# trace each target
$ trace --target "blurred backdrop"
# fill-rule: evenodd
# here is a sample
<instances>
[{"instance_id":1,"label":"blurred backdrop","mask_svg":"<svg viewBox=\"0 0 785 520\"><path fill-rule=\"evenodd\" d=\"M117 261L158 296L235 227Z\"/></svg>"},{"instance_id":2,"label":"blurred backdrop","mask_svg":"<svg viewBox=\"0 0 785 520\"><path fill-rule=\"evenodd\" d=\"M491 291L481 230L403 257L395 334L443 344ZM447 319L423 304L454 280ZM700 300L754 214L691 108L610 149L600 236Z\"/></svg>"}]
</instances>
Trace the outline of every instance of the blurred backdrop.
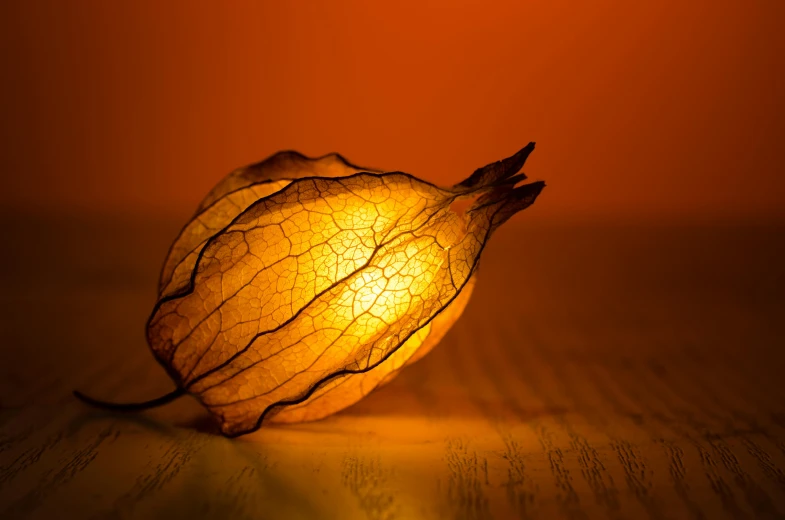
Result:
<instances>
[{"instance_id":1,"label":"blurred backdrop","mask_svg":"<svg viewBox=\"0 0 785 520\"><path fill-rule=\"evenodd\" d=\"M233 168L262 159L280 149L296 149L312 156L337 151L362 165L406 171L439 183L456 183L477 167L511 154L532 139L539 143L526 171L550 186L530 215L572 218L766 218L783 214L785 197L785 70L783 66L785 3L776 1L534 1L399 0L391 3L348 0L273 2L4 0L0 6L0 37L2 52L2 207L52 211L187 214L214 183Z\"/></svg>"}]
</instances>

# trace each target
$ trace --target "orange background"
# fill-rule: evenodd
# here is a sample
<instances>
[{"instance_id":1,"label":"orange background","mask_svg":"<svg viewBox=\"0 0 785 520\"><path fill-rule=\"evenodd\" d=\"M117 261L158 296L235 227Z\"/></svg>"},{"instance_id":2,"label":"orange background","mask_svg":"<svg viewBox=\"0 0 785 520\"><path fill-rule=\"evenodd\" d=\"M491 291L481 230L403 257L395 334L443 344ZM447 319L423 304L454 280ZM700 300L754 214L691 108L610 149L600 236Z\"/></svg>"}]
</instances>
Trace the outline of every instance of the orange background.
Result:
<instances>
[{"instance_id":1,"label":"orange background","mask_svg":"<svg viewBox=\"0 0 785 520\"><path fill-rule=\"evenodd\" d=\"M3 179L0 202L5 208L187 214L214 183L231 169L292 147L312 156L336 150L359 164L406 171L438 183L456 183L477 167L510 154L532 139L539 144L526 169L531 177L545 179L550 186L532 211L544 216L765 217L782 214L785 196L785 1L512 1L506 2L413 0L382 2L345 0L272 2L46 1L5 1L0 8L3 70L2 161Z\"/></svg>"}]
</instances>

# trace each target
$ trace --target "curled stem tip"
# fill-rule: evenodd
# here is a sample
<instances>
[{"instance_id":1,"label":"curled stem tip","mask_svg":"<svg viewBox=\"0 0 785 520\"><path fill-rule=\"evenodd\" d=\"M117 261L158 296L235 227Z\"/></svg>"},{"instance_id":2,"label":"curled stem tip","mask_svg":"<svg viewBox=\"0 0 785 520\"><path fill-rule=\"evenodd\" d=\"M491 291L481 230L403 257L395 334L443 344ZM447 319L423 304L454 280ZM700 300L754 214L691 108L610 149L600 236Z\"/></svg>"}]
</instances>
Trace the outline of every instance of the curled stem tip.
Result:
<instances>
[{"instance_id":1,"label":"curled stem tip","mask_svg":"<svg viewBox=\"0 0 785 520\"><path fill-rule=\"evenodd\" d=\"M154 399L148 401L132 403L115 403L95 399L84 394L76 390L72 394L82 402L94 407L101 409L125 412L131 412L149 409L164 405L186 394L184 388L178 388L169 393Z\"/></svg>"}]
</instances>

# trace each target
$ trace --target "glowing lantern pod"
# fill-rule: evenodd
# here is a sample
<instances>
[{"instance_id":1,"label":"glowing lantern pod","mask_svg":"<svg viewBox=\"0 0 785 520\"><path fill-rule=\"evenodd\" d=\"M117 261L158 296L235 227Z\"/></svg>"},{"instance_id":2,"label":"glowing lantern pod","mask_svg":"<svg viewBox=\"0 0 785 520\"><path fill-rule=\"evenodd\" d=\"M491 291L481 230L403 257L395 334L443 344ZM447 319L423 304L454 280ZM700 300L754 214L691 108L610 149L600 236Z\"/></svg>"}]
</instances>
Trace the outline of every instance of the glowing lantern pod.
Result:
<instances>
[{"instance_id":1,"label":"glowing lantern pod","mask_svg":"<svg viewBox=\"0 0 785 520\"><path fill-rule=\"evenodd\" d=\"M196 396L219 421L224 435L235 436L256 430L266 422L293 422L319 419L351 405L432 349L461 314L471 294L480 254L493 231L515 213L531 205L545 185L541 181L514 187L525 175L517 174L535 145L531 143L513 156L476 170L468 179L450 188L441 188L402 172L382 172L354 166L335 153L313 160L295 152L281 152L262 162L231 173L210 192L169 250L161 275L158 300L148 322L147 339L154 354L179 386L174 395L186 392ZM451 210L452 202L466 197L475 199L464 213Z\"/></svg>"}]
</instances>

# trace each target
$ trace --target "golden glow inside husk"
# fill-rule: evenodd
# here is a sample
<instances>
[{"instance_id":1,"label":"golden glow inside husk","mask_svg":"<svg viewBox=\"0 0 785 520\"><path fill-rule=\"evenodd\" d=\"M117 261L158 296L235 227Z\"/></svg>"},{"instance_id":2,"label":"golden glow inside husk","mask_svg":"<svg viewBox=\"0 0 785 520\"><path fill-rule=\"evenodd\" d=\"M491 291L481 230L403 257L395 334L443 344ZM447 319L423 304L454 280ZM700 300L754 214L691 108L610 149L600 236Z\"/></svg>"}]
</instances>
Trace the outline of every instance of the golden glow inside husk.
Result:
<instances>
[{"instance_id":1,"label":"golden glow inside husk","mask_svg":"<svg viewBox=\"0 0 785 520\"><path fill-rule=\"evenodd\" d=\"M354 167L335 154L312 160L291 152L282 152L261 163L231 173L208 196L172 246L161 275L159 300L148 323L148 340L153 351L181 387L197 397L220 420L224 434L236 435L252 431L264 422L292 422L320 418L345 408L394 376L405 364L421 357L436 344L462 312L472 290L479 255L491 232L512 214L533 202L542 186L526 185L515 189L516 173L531 150L524 149L512 158L490 165L454 188L442 189L402 173L386 173ZM456 198L479 197L469 212L458 214L449 209Z\"/></svg>"}]
</instances>

